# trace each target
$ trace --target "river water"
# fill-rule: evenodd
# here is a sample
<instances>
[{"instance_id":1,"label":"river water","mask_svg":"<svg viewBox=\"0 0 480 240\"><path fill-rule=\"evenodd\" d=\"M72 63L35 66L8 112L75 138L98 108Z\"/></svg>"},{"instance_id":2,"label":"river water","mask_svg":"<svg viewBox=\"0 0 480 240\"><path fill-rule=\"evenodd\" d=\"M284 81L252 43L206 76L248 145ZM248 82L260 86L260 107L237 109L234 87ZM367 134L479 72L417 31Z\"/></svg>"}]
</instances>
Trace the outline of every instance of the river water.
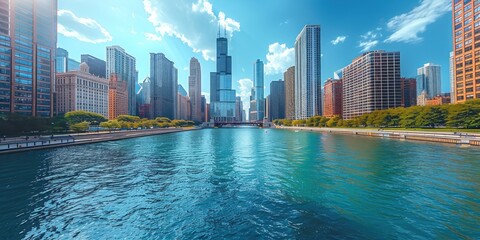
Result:
<instances>
[{"instance_id":1,"label":"river water","mask_svg":"<svg viewBox=\"0 0 480 240\"><path fill-rule=\"evenodd\" d=\"M461 148L456 146L354 136L246 128L233 129L211 129L148 137L0 156L0 239L108 239L205 239L308 239L317 238L326 239L480 239L480 149L472 147Z\"/></svg>"}]
</instances>

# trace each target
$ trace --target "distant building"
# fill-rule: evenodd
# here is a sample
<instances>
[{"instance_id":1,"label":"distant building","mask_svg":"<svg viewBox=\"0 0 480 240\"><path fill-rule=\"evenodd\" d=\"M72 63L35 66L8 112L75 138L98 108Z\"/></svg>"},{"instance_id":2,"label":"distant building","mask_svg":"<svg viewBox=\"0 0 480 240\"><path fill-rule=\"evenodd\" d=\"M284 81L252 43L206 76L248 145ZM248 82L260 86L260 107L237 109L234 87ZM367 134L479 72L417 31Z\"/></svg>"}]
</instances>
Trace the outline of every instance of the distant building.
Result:
<instances>
[{"instance_id":1,"label":"distant building","mask_svg":"<svg viewBox=\"0 0 480 240\"><path fill-rule=\"evenodd\" d=\"M120 115L128 115L128 91L127 82L118 78L116 74L110 74L109 85L108 115L108 119L112 120L116 118Z\"/></svg>"},{"instance_id":2,"label":"distant building","mask_svg":"<svg viewBox=\"0 0 480 240\"><path fill-rule=\"evenodd\" d=\"M106 61L100 59L88 54L82 54L81 57L81 62L83 62L87 63L90 69L91 70L89 70L91 74L102 78L106 78Z\"/></svg>"},{"instance_id":3,"label":"distant building","mask_svg":"<svg viewBox=\"0 0 480 240\"><path fill-rule=\"evenodd\" d=\"M108 118L108 106L109 82L107 79L96 77L88 72L88 66L85 62L80 65L80 71L72 71L64 73L56 73L56 86L57 100L56 105L57 112L63 114L72 111L82 110L97 113L102 115Z\"/></svg>"},{"instance_id":4,"label":"distant building","mask_svg":"<svg viewBox=\"0 0 480 240\"><path fill-rule=\"evenodd\" d=\"M199 62L196 58L191 58L190 63L189 89L189 95L191 104L192 114L192 120L198 122L203 122L202 107L201 83L201 66Z\"/></svg>"},{"instance_id":5,"label":"distant building","mask_svg":"<svg viewBox=\"0 0 480 240\"><path fill-rule=\"evenodd\" d=\"M417 98L416 79L414 78L401 78L401 87L402 95L401 106L403 107L407 107L416 106L417 104Z\"/></svg>"},{"instance_id":6,"label":"distant building","mask_svg":"<svg viewBox=\"0 0 480 240\"><path fill-rule=\"evenodd\" d=\"M69 58L68 57L67 63L68 61L67 68L67 72L70 71L79 71L80 69L80 62L77 61L73 59Z\"/></svg>"},{"instance_id":7,"label":"distant building","mask_svg":"<svg viewBox=\"0 0 480 240\"><path fill-rule=\"evenodd\" d=\"M271 111L270 106L270 95L268 95L265 99L265 103L264 107L265 111L265 115L264 120L270 121L270 116L271 114L270 109Z\"/></svg>"},{"instance_id":8,"label":"distant building","mask_svg":"<svg viewBox=\"0 0 480 240\"><path fill-rule=\"evenodd\" d=\"M324 111L323 116L327 117L340 116L342 115L343 97L343 93L342 80L340 79L329 79L325 82L324 89Z\"/></svg>"},{"instance_id":9,"label":"distant building","mask_svg":"<svg viewBox=\"0 0 480 240\"><path fill-rule=\"evenodd\" d=\"M136 59L125 51L124 49L118 46L108 46L106 49L107 54L106 59L106 76L108 80L112 74L116 74L117 78L122 81L127 81L128 101L128 115L136 115L136 87L138 84L138 72L136 69Z\"/></svg>"},{"instance_id":10,"label":"distant building","mask_svg":"<svg viewBox=\"0 0 480 240\"><path fill-rule=\"evenodd\" d=\"M138 116L142 118L146 118L150 119L153 118L150 111L151 103L152 100L151 95L151 82L149 77L148 77L144 79L142 83L139 83L140 87L140 89L137 93L137 100L136 102L137 106Z\"/></svg>"},{"instance_id":11,"label":"distant building","mask_svg":"<svg viewBox=\"0 0 480 240\"><path fill-rule=\"evenodd\" d=\"M288 68L286 72L284 73L285 87L285 112L286 118L291 120L295 119L295 66L291 66L293 67Z\"/></svg>"},{"instance_id":12,"label":"distant building","mask_svg":"<svg viewBox=\"0 0 480 240\"><path fill-rule=\"evenodd\" d=\"M170 119L177 119L176 112L177 114L178 88L178 71L173 62L166 58L163 53L150 53L150 72L151 88L153 101L151 105L151 112L152 118L161 117L166 117ZM187 91L183 90L185 95Z\"/></svg>"},{"instance_id":13,"label":"distant building","mask_svg":"<svg viewBox=\"0 0 480 240\"><path fill-rule=\"evenodd\" d=\"M376 110L382 110L401 106L402 93L401 92L400 67L400 52L371 51L363 54L352 61L352 63L343 69L343 113L342 115L344 119L351 119Z\"/></svg>"},{"instance_id":14,"label":"distant building","mask_svg":"<svg viewBox=\"0 0 480 240\"><path fill-rule=\"evenodd\" d=\"M235 112L236 120L237 122L241 122L243 118L243 103L241 99L241 97L237 96L236 99L236 104L235 108L236 114Z\"/></svg>"},{"instance_id":15,"label":"distant building","mask_svg":"<svg viewBox=\"0 0 480 240\"><path fill-rule=\"evenodd\" d=\"M188 94L184 87L180 84L178 84L178 93L182 95L183 96L188 96Z\"/></svg>"},{"instance_id":16,"label":"distant building","mask_svg":"<svg viewBox=\"0 0 480 240\"><path fill-rule=\"evenodd\" d=\"M269 117L268 119L270 122L277 119L285 119L285 108L286 110L285 101L285 82L281 80L277 80L279 81L272 81L270 84L270 90L269 105L268 103L269 109Z\"/></svg>"},{"instance_id":17,"label":"distant building","mask_svg":"<svg viewBox=\"0 0 480 240\"><path fill-rule=\"evenodd\" d=\"M68 63L69 55L68 51L62 48L58 48L56 49L55 66L56 66L55 71L57 73L63 73L68 71Z\"/></svg>"},{"instance_id":18,"label":"distant building","mask_svg":"<svg viewBox=\"0 0 480 240\"><path fill-rule=\"evenodd\" d=\"M441 95L435 96L434 98L430 99L427 100L426 103L427 106L436 106L440 105L449 104L451 103L451 98L450 94L443 94Z\"/></svg>"},{"instance_id":19,"label":"distant building","mask_svg":"<svg viewBox=\"0 0 480 240\"><path fill-rule=\"evenodd\" d=\"M249 120L250 122L254 122L258 121L257 108L258 105L256 100L255 97L255 88L252 88L250 98L249 118Z\"/></svg>"},{"instance_id":20,"label":"distant building","mask_svg":"<svg viewBox=\"0 0 480 240\"><path fill-rule=\"evenodd\" d=\"M186 93L185 89L180 85L178 85L178 91L177 108L176 119L185 120L191 120L191 104L190 99Z\"/></svg>"},{"instance_id":21,"label":"distant building","mask_svg":"<svg viewBox=\"0 0 480 240\"><path fill-rule=\"evenodd\" d=\"M441 94L441 68L439 65L435 65L431 63L427 63L422 67L417 69L417 95L420 95L424 90L428 98L431 98L440 94Z\"/></svg>"},{"instance_id":22,"label":"distant building","mask_svg":"<svg viewBox=\"0 0 480 240\"><path fill-rule=\"evenodd\" d=\"M306 25L297 37L295 44L295 119L307 119L314 116L322 114L321 91L321 47L320 25Z\"/></svg>"},{"instance_id":23,"label":"distant building","mask_svg":"<svg viewBox=\"0 0 480 240\"><path fill-rule=\"evenodd\" d=\"M207 113L207 103L205 95L201 95L201 122L207 122L208 119L206 115Z\"/></svg>"},{"instance_id":24,"label":"distant building","mask_svg":"<svg viewBox=\"0 0 480 240\"><path fill-rule=\"evenodd\" d=\"M417 96L417 105L420 106L426 106L427 104L428 97L426 91L422 91L420 95Z\"/></svg>"}]
</instances>

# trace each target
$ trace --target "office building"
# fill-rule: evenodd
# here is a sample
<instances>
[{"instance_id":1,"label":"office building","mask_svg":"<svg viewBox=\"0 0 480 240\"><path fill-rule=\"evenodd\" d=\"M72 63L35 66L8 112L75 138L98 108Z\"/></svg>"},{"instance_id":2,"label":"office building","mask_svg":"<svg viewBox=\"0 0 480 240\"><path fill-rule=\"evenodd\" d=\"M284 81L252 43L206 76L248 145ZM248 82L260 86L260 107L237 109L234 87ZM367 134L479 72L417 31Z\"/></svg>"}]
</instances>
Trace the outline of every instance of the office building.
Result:
<instances>
[{"instance_id":1,"label":"office building","mask_svg":"<svg viewBox=\"0 0 480 240\"><path fill-rule=\"evenodd\" d=\"M97 113L102 115L108 118L108 108L109 80L95 76L90 74L87 63L81 63L79 71L71 71L64 73L56 73L56 92L57 96L56 107L58 113L63 114L72 111L82 110Z\"/></svg>"},{"instance_id":2,"label":"office building","mask_svg":"<svg viewBox=\"0 0 480 240\"><path fill-rule=\"evenodd\" d=\"M63 73L68 71L68 63L69 55L68 51L62 48L58 48L56 49L55 66L55 72L58 73Z\"/></svg>"},{"instance_id":3,"label":"office building","mask_svg":"<svg viewBox=\"0 0 480 240\"><path fill-rule=\"evenodd\" d=\"M268 95L265 99L265 107L264 105L265 113L264 120L271 121L270 118L271 113L270 112L270 95Z\"/></svg>"},{"instance_id":4,"label":"office building","mask_svg":"<svg viewBox=\"0 0 480 240\"><path fill-rule=\"evenodd\" d=\"M424 90L428 99L438 95L441 94L441 67L430 63L426 63L423 67L417 69L417 95L420 95Z\"/></svg>"},{"instance_id":5,"label":"office building","mask_svg":"<svg viewBox=\"0 0 480 240\"><path fill-rule=\"evenodd\" d=\"M452 92L456 99L455 102L464 102L467 100L476 99L480 98L480 73L477 66L480 64L479 52L480 48L480 39L477 35L480 25L478 19L478 1L472 1L466 0L462 1L458 0L452 0L452 21L453 30L452 28L453 47L453 59L454 63L453 66L454 82Z\"/></svg>"},{"instance_id":6,"label":"office building","mask_svg":"<svg viewBox=\"0 0 480 240\"><path fill-rule=\"evenodd\" d=\"M342 79L333 79L329 78L325 83L324 88L324 108L323 116L330 118L336 116L341 116L343 109L343 94Z\"/></svg>"},{"instance_id":7,"label":"office building","mask_svg":"<svg viewBox=\"0 0 480 240\"><path fill-rule=\"evenodd\" d=\"M108 107L108 120L112 120L116 118L121 115L128 115L128 90L127 81L122 80L115 74L110 74L109 84Z\"/></svg>"},{"instance_id":8,"label":"office building","mask_svg":"<svg viewBox=\"0 0 480 240\"><path fill-rule=\"evenodd\" d=\"M288 68L286 72L284 73L285 87L285 112L286 118L291 120L295 119L295 67L293 66L289 68Z\"/></svg>"},{"instance_id":9,"label":"office building","mask_svg":"<svg viewBox=\"0 0 480 240\"><path fill-rule=\"evenodd\" d=\"M207 111L207 100L205 96L206 95L201 95L201 122L207 122L208 120L207 115L206 117Z\"/></svg>"},{"instance_id":10,"label":"office building","mask_svg":"<svg viewBox=\"0 0 480 240\"><path fill-rule=\"evenodd\" d=\"M191 120L191 102L189 96L188 96L186 91L183 87L183 86L179 84L178 87L178 91L177 95L178 99L177 100L177 113L175 114L176 118L176 119L187 120Z\"/></svg>"},{"instance_id":11,"label":"office building","mask_svg":"<svg viewBox=\"0 0 480 240\"><path fill-rule=\"evenodd\" d=\"M151 105L151 112L152 118L161 117L166 117L170 119L176 119L178 95L178 71L173 62L166 58L163 53L150 53L150 74L152 97L153 101Z\"/></svg>"},{"instance_id":12,"label":"office building","mask_svg":"<svg viewBox=\"0 0 480 240\"><path fill-rule=\"evenodd\" d=\"M56 47L57 43L57 0L50 0L36 1L32 0L12 1L2 0L0 4L0 113L13 113L25 116L53 117L54 107L53 97L54 93Z\"/></svg>"},{"instance_id":13,"label":"office building","mask_svg":"<svg viewBox=\"0 0 480 240\"><path fill-rule=\"evenodd\" d=\"M401 105L403 107L407 107L416 106L417 104L417 94L416 79L414 78L401 78L401 90L402 94Z\"/></svg>"},{"instance_id":14,"label":"office building","mask_svg":"<svg viewBox=\"0 0 480 240\"><path fill-rule=\"evenodd\" d=\"M106 76L108 80L112 74L116 74L119 79L127 82L128 96L128 114L132 115L136 115L136 87L138 83L138 72L136 69L136 61L134 57L126 53L124 49L118 46L108 46L106 49Z\"/></svg>"},{"instance_id":15,"label":"office building","mask_svg":"<svg viewBox=\"0 0 480 240\"><path fill-rule=\"evenodd\" d=\"M192 120L198 122L203 122L202 111L201 112L202 107L201 84L201 66L199 62L196 58L191 58L190 63L189 89L189 93L191 105L192 113Z\"/></svg>"},{"instance_id":16,"label":"office building","mask_svg":"<svg viewBox=\"0 0 480 240\"><path fill-rule=\"evenodd\" d=\"M136 100L138 115L139 117L144 118L151 119L152 117L150 113L151 99L151 82L149 77L148 77L143 80L143 82L139 83L140 87L139 91L137 93L137 102Z\"/></svg>"},{"instance_id":17,"label":"office building","mask_svg":"<svg viewBox=\"0 0 480 240\"><path fill-rule=\"evenodd\" d=\"M343 119L351 119L373 111L399 107L401 103L402 96L401 91L400 68L400 52L371 51L363 54L352 61L352 63L343 69Z\"/></svg>"},{"instance_id":18,"label":"office building","mask_svg":"<svg viewBox=\"0 0 480 240\"><path fill-rule=\"evenodd\" d=\"M242 122L243 116L243 103L241 99L241 97L237 96L236 99L235 113L236 119L235 121L240 122Z\"/></svg>"},{"instance_id":19,"label":"office building","mask_svg":"<svg viewBox=\"0 0 480 240\"><path fill-rule=\"evenodd\" d=\"M264 83L264 64L262 60L257 59L253 67L254 71L253 72L253 85L254 91L251 92L255 94L253 96L252 94L252 99L256 105L254 108L256 112L254 113L255 118L253 120L251 117L251 121L262 121L265 116L265 112Z\"/></svg>"},{"instance_id":20,"label":"office building","mask_svg":"<svg viewBox=\"0 0 480 240\"><path fill-rule=\"evenodd\" d=\"M321 91L321 43L320 34L321 30L319 25L306 25L297 37L295 44L295 119L307 119L314 116L322 114Z\"/></svg>"},{"instance_id":21,"label":"office building","mask_svg":"<svg viewBox=\"0 0 480 240\"><path fill-rule=\"evenodd\" d=\"M455 90L454 72L454 56L453 52L450 52L449 59L449 73L450 81L451 89L450 87L451 97L451 103L455 103L456 99L455 94L454 88Z\"/></svg>"},{"instance_id":22,"label":"office building","mask_svg":"<svg viewBox=\"0 0 480 240\"><path fill-rule=\"evenodd\" d=\"M255 98L256 94L255 93L256 88L252 88L250 96L250 101L249 116L249 120L250 122L254 122L258 121L257 114L257 106L258 108L257 102Z\"/></svg>"},{"instance_id":23,"label":"office building","mask_svg":"<svg viewBox=\"0 0 480 240\"><path fill-rule=\"evenodd\" d=\"M81 56L81 60L82 64L84 62L88 64L90 73L93 75L103 78L106 78L106 61L100 59L88 54L82 54Z\"/></svg>"},{"instance_id":24,"label":"office building","mask_svg":"<svg viewBox=\"0 0 480 240\"><path fill-rule=\"evenodd\" d=\"M277 119L285 119L285 111L286 107L285 103L285 82L281 80L277 80L279 81L272 81L270 84L270 91L268 109L269 107L269 114L268 119L270 122Z\"/></svg>"}]
</instances>

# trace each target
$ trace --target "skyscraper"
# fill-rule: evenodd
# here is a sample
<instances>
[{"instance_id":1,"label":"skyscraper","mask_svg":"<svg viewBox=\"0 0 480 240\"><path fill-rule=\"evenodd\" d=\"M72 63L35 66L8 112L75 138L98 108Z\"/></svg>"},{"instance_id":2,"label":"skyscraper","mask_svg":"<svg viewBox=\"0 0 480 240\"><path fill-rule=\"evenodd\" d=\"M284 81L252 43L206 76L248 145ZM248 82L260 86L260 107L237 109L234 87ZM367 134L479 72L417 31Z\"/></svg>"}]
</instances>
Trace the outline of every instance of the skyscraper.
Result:
<instances>
[{"instance_id":1,"label":"skyscraper","mask_svg":"<svg viewBox=\"0 0 480 240\"><path fill-rule=\"evenodd\" d=\"M166 117L170 119L176 119L178 95L178 70L174 67L174 63L165 57L164 53L150 53L150 70L151 90L152 92L151 96L152 100L151 109L151 114L152 118L161 117Z\"/></svg>"},{"instance_id":2,"label":"skyscraper","mask_svg":"<svg viewBox=\"0 0 480 240\"><path fill-rule=\"evenodd\" d=\"M176 117L175 116L176 119L187 120L191 120L191 104L190 99L182 85L178 84L177 103L177 111L175 115Z\"/></svg>"},{"instance_id":3,"label":"skyscraper","mask_svg":"<svg viewBox=\"0 0 480 240\"><path fill-rule=\"evenodd\" d=\"M253 104L256 104L255 109L256 113L255 114L255 119L250 119L253 121L262 121L265 116L265 109L264 86L264 64L262 60L257 59L255 63L254 62L253 81L254 95L252 95L252 100L255 100Z\"/></svg>"},{"instance_id":4,"label":"skyscraper","mask_svg":"<svg viewBox=\"0 0 480 240\"><path fill-rule=\"evenodd\" d=\"M295 119L307 119L316 115L322 115L321 87L321 43L320 34L321 30L319 25L306 25L297 37L295 44Z\"/></svg>"},{"instance_id":5,"label":"skyscraper","mask_svg":"<svg viewBox=\"0 0 480 240\"><path fill-rule=\"evenodd\" d=\"M430 63L426 63L423 67L418 68L417 73L417 95L420 95L424 91L425 91L427 98L432 98L441 94L441 68L439 65L435 65Z\"/></svg>"},{"instance_id":6,"label":"skyscraper","mask_svg":"<svg viewBox=\"0 0 480 240\"><path fill-rule=\"evenodd\" d=\"M199 62L196 58L192 57L190 61L190 65L189 88L189 93L192 113L191 113L193 121L200 122L202 121L201 104L202 104L201 99L201 66Z\"/></svg>"},{"instance_id":7,"label":"skyscraper","mask_svg":"<svg viewBox=\"0 0 480 240\"><path fill-rule=\"evenodd\" d=\"M15 113L20 115L48 117L53 116L53 100L55 73L55 51L57 40L57 0L45 0L41 1L33 0L11 1L1 0L0 5L0 113Z\"/></svg>"},{"instance_id":8,"label":"skyscraper","mask_svg":"<svg viewBox=\"0 0 480 240\"><path fill-rule=\"evenodd\" d=\"M416 79L414 78L401 78L401 89L402 95L401 106L403 107L407 107L416 106L417 104L417 98Z\"/></svg>"},{"instance_id":9,"label":"skyscraper","mask_svg":"<svg viewBox=\"0 0 480 240\"><path fill-rule=\"evenodd\" d=\"M58 48L56 49L55 66L55 72L58 73L63 73L68 71L68 61L69 55L68 51L62 48Z\"/></svg>"},{"instance_id":10,"label":"skyscraper","mask_svg":"<svg viewBox=\"0 0 480 240\"><path fill-rule=\"evenodd\" d=\"M142 118L147 118L149 119L153 117L150 115L151 95L151 82L149 77L148 77L144 79L142 83L138 83L141 87L137 93L137 102L136 100L137 106L138 115Z\"/></svg>"},{"instance_id":11,"label":"skyscraper","mask_svg":"<svg viewBox=\"0 0 480 240\"><path fill-rule=\"evenodd\" d=\"M478 1L471 1L467 0L463 1L457 0L452 0L452 27L453 25L452 34L454 51L453 60L454 61L453 68L453 78L455 82L452 91L452 96L455 96L455 102L463 102L467 100L480 98L480 79L478 78L477 67L480 63L480 59L478 57L478 52L480 49L480 39L477 35L479 27L478 18Z\"/></svg>"},{"instance_id":12,"label":"skyscraper","mask_svg":"<svg viewBox=\"0 0 480 240\"><path fill-rule=\"evenodd\" d=\"M277 80L279 81L272 81L270 84L269 110L269 120L270 122L277 119L284 119L285 117L285 82L281 80Z\"/></svg>"},{"instance_id":13,"label":"skyscraper","mask_svg":"<svg viewBox=\"0 0 480 240\"><path fill-rule=\"evenodd\" d=\"M235 121L235 104L236 92L232 88L232 61L231 56L228 56L228 41L226 37L222 37L218 36L216 44L217 46L216 59L217 71L210 74L210 108L209 117L216 122L230 122Z\"/></svg>"},{"instance_id":14,"label":"skyscraper","mask_svg":"<svg viewBox=\"0 0 480 240\"><path fill-rule=\"evenodd\" d=\"M114 73L110 75L109 84L108 115L108 120L112 120L116 118L121 115L128 115L128 89L127 82L117 77L118 76Z\"/></svg>"},{"instance_id":15,"label":"skyscraper","mask_svg":"<svg viewBox=\"0 0 480 240\"><path fill-rule=\"evenodd\" d=\"M295 117L295 67L293 66L289 68L288 68L286 72L284 73L285 87L285 112L286 118L291 120L296 118Z\"/></svg>"},{"instance_id":16,"label":"skyscraper","mask_svg":"<svg viewBox=\"0 0 480 240\"><path fill-rule=\"evenodd\" d=\"M401 106L401 98L400 65L400 52L371 51L363 54L352 61L352 63L343 69L343 119L351 119L366 113L372 112L376 110L380 110L397 107Z\"/></svg>"},{"instance_id":17,"label":"skyscraper","mask_svg":"<svg viewBox=\"0 0 480 240\"><path fill-rule=\"evenodd\" d=\"M100 59L88 54L82 54L81 56L81 60L82 64L84 62L88 64L89 68L90 74L103 78L107 77L106 76L106 61Z\"/></svg>"},{"instance_id":18,"label":"skyscraper","mask_svg":"<svg viewBox=\"0 0 480 240\"><path fill-rule=\"evenodd\" d=\"M456 99L455 90L454 92L455 87L454 74L454 63L453 58L454 60L454 56L453 52L450 52L449 63L449 74L451 87L450 89L451 99L451 103L455 103Z\"/></svg>"},{"instance_id":19,"label":"skyscraper","mask_svg":"<svg viewBox=\"0 0 480 240\"><path fill-rule=\"evenodd\" d=\"M237 123L238 122L242 122L243 118L243 103L241 99L241 97L237 96L236 99L236 104L235 109L236 113L235 114Z\"/></svg>"},{"instance_id":20,"label":"skyscraper","mask_svg":"<svg viewBox=\"0 0 480 240\"><path fill-rule=\"evenodd\" d=\"M106 59L106 76L109 80L111 75L115 73L120 80L127 82L128 100L128 114L132 115L136 115L136 93L135 89L138 83L138 73L136 70L136 61L134 57L126 53L124 49L118 46L110 46L106 48L107 54Z\"/></svg>"},{"instance_id":21,"label":"skyscraper","mask_svg":"<svg viewBox=\"0 0 480 240\"><path fill-rule=\"evenodd\" d=\"M342 80L340 79L329 79L325 82L324 89L324 111L323 116L328 117L341 116L342 114L343 98L343 93Z\"/></svg>"}]
</instances>

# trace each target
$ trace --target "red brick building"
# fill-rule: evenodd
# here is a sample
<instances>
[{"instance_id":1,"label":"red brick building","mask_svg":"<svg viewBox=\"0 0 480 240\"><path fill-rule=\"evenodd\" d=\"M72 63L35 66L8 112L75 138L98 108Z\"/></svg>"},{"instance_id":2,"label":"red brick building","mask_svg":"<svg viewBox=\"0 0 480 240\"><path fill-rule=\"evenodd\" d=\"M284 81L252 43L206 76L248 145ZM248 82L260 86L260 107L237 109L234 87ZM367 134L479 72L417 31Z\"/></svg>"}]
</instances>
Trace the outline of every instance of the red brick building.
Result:
<instances>
[{"instance_id":1,"label":"red brick building","mask_svg":"<svg viewBox=\"0 0 480 240\"><path fill-rule=\"evenodd\" d=\"M120 80L116 74L111 74L110 78L109 87L109 101L108 117L111 121L120 115L128 115L128 97L127 82Z\"/></svg>"},{"instance_id":2,"label":"red brick building","mask_svg":"<svg viewBox=\"0 0 480 240\"><path fill-rule=\"evenodd\" d=\"M323 116L327 117L340 116L342 115L343 108L342 107L343 96L342 81L341 79L329 79L325 82L324 89L324 111Z\"/></svg>"},{"instance_id":3,"label":"red brick building","mask_svg":"<svg viewBox=\"0 0 480 240\"><path fill-rule=\"evenodd\" d=\"M401 90L402 94L401 105L403 107L407 107L416 106L417 104L417 98L416 79L414 78L401 78Z\"/></svg>"}]
</instances>

